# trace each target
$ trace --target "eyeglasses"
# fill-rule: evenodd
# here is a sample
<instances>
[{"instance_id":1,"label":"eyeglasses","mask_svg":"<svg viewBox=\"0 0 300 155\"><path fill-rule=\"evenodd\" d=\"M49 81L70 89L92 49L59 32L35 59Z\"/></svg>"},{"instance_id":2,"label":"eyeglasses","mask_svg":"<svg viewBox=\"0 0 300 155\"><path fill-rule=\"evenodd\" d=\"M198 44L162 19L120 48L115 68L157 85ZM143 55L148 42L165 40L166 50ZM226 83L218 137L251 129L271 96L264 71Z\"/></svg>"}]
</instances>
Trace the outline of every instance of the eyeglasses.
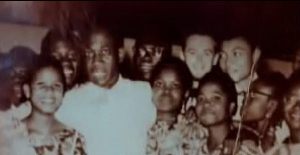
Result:
<instances>
[{"instance_id":1,"label":"eyeglasses","mask_svg":"<svg viewBox=\"0 0 300 155\"><path fill-rule=\"evenodd\" d=\"M300 96L292 94L289 95L288 94L285 98L284 96L284 101L289 104L299 104L300 106Z\"/></svg>"}]
</instances>

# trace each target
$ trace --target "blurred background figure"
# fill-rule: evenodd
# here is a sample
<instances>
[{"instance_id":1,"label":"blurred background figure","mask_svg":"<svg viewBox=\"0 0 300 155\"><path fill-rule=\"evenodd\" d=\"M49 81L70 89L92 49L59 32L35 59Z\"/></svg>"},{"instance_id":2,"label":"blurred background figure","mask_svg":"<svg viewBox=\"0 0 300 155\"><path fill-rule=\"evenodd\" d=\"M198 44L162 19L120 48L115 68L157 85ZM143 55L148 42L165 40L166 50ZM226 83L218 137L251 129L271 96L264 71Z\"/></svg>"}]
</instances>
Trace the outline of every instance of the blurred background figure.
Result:
<instances>
[{"instance_id":1,"label":"blurred background figure","mask_svg":"<svg viewBox=\"0 0 300 155\"><path fill-rule=\"evenodd\" d=\"M293 64L293 69L296 70L300 69L300 48L298 48L298 50L296 52Z\"/></svg>"},{"instance_id":2,"label":"blurred background figure","mask_svg":"<svg viewBox=\"0 0 300 155\"><path fill-rule=\"evenodd\" d=\"M170 48L166 39L163 34L164 33L160 31L158 27L154 27L150 26L145 28L144 28L140 34L137 40L135 55L135 75L134 79L138 80L149 81L153 69L157 64L160 61L169 55L170 55Z\"/></svg>"},{"instance_id":3,"label":"blurred background figure","mask_svg":"<svg viewBox=\"0 0 300 155\"><path fill-rule=\"evenodd\" d=\"M43 57L50 58L54 58L59 61L62 65L63 67L67 85L67 89L71 89L78 84L84 81L84 77L85 75L83 71L82 73L84 66L84 64L82 56L83 50L81 50L80 43L76 43L75 40L70 33L64 33L56 29L52 29L54 30L50 30L43 40L42 43L41 52L41 56Z\"/></svg>"}]
</instances>

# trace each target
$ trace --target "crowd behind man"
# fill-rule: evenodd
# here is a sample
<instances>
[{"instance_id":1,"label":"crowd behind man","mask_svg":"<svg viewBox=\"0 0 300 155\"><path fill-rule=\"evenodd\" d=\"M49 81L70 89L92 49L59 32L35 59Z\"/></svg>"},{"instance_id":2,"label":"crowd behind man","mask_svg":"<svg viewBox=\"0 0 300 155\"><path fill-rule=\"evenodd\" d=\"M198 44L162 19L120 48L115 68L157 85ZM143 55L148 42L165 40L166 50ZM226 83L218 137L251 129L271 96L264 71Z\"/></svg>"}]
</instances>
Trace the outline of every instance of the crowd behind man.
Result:
<instances>
[{"instance_id":1,"label":"crowd behind man","mask_svg":"<svg viewBox=\"0 0 300 155\"><path fill-rule=\"evenodd\" d=\"M50 154L111 155L207 155L211 154L216 155L238 154L243 155L293 155L300 151L300 106L299 102L300 88L300 72L295 59L295 72L287 79L279 72L266 72L262 75L258 75L257 71L262 52L255 37L236 31L231 31L220 38L206 30L193 30L183 36L183 49L184 61L171 55L169 41L158 31L154 32L149 28L147 33L141 33L134 50L133 64L123 62L122 53L124 49L118 38L107 27L95 26L88 31L83 40L79 40L70 32L63 33L58 29L51 29L42 41L41 51L39 55L27 47L15 47L7 54L0 54L0 155L43 155Z\"/></svg>"}]
</instances>

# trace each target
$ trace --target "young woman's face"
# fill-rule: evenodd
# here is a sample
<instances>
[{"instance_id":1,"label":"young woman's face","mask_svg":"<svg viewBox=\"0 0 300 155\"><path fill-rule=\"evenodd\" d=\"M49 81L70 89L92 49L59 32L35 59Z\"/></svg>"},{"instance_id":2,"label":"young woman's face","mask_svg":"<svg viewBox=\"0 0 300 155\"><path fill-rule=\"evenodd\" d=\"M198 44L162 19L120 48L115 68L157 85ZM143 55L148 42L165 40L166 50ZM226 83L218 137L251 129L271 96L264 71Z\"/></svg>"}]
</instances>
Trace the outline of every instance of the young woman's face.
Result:
<instances>
[{"instance_id":1,"label":"young woman's face","mask_svg":"<svg viewBox=\"0 0 300 155\"><path fill-rule=\"evenodd\" d=\"M181 108L183 96L184 92L182 88L182 83L181 83L177 74L173 69L164 69L158 76L155 80L153 84L153 89L152 87L153 94L152 99L158 111L165 112L174 112Z\"/></svg>"},{"instance_id":2,"label":"young woman's face","mask_svg":"<svg viewBox=\"0 0 300 155\"><path fill-rule=\"evenodd\" d=\"M284 102L284 116L287 123L291 130L300 130L300 85L297 85L299 86L295 86L285 97Z\"/></svg>"},{"instance_id":3,"label":"young woman's face","mask_svg":"<svg viewBox=\"0 0 300 155\"><path fill-rule=\"evenodd\" d=\"M61 104L63 96L63 85L62 78L56 70L52 68L44 68L39 71L35 76L31 84L31 100L34 107L34 110L38 110L40 112L48 114L52 114L58 109Z\"/></svg>"},{"instance_id":4,"label":"young woman's face","mask_svg":"<svg viewBox=\"0 0 300 155\"><path fill-rule=\"evenodd\" d=\"M228 100L226 95L217 84L212 83L208 83L204 85L201 87L197 100L196 112L198 119L198 121L202 123L203 125L208 127L214 125L222 123L228 120L228 117L230 117L229 113L229 105Z\"/></svg>"}]
</instances>

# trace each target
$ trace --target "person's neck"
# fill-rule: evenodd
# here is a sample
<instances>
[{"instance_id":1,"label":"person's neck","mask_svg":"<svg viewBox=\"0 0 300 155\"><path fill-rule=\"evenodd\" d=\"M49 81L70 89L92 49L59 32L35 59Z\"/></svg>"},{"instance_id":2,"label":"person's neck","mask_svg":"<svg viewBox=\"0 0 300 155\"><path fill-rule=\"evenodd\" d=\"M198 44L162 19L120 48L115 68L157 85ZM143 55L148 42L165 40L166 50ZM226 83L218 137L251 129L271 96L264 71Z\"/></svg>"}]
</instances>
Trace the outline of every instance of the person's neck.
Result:
<instances>
[{"instance_id":1,"label":"person's neck","mask_svg":"<svg viewBox=\"0 0 300 155\"><path fill-rule=\"evenodd\" d=\"M119 73L118 73L112 77L108 82L108 83L102 86L101 87L105 89L110 89L115 86L115 85L119 79Z\"/></svg>"},{"instance_id":2,"label":"person's neck","mask_svg":"<svg viewBox=\"0 0 300 155\"><path fill-rule=\"evenodd\" d=\"M174 113L159 112L158 110L157 115L157 120L159 121L163 121L167 123L169 125L170 125L176 122L177 118L177 115Z\"/></svg>"},{"instance_id":3,"label":"person's neck","mask_svg":"<svg viewBox=\"0 0 300 155\"><path fill-rule=\"evenodd\" d=\"M228 134L230 130L230 128L229 124L225 123L221 123L223 124L216 125L208 128L209 135L207 143L207 147L210 153L211 153L222 144Z\"/></svg>"},{"instance_id":4,"label":"person's neck","mask_svg":"<svg viewBox=\"0 0 300 155\"><path fill-rule=\"evenodd\" d=\"M35 131L39 132L43 134L51 134L51 130L55 121L54 115L50 115L39 113L41 112L33 111L31 115L28 117L27 122L29 129L31 129Z\"/></svg>"},{"instance_id":5,"label":"person's neck","mask_svg":"<svg viewBox=\"0 0 300 155\"><path fill-rule=\"evenodd\" d=\"M294 131L290 130L290 134L291 132L290 137L290 142L292 143L294 143L297 144L295 143L299 144L300 142L300 130L296 130Z\"/></svg>"},{"instance_id":6,"label":"person's neck","mask_svg":"<svg viewBox=\"0 0 300 155\"><path fill-rule=\"evenodd\" d=\"M247 91L249 85L251 80L251 74L248 75L248 76L240 81L235 83L239 90L237 91Z\"/></svg>"}]
</instances>

